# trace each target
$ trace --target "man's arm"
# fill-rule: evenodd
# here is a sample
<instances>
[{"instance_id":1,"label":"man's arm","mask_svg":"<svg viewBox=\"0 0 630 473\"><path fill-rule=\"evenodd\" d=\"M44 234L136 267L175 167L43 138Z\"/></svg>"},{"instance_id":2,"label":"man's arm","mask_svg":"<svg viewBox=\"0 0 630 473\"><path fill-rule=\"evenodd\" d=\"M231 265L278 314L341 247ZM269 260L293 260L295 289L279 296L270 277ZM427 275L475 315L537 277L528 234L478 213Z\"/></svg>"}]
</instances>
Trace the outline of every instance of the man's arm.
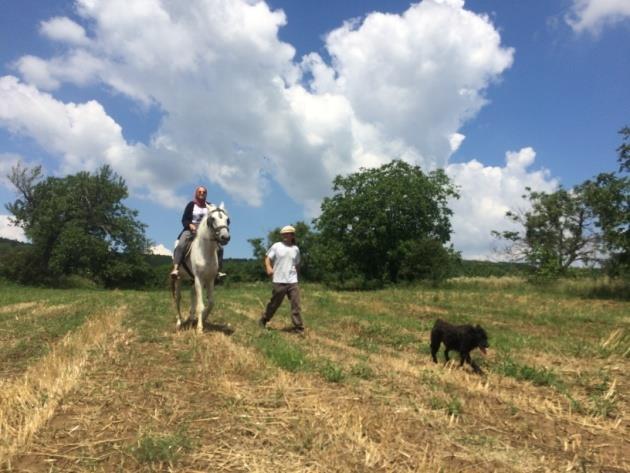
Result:
<instances>
[{"instance_id":1,"label":"man's arm","mask_svg":"<svg viewBox=\"0 0 630 473\"><path fill-rule=\"evenodd\" d=\"M265 268L267 275L271 277L273 274L273 268L271 259L267 256L265 256L264 265L265 263Z\"/></svg>"}]
</instances>

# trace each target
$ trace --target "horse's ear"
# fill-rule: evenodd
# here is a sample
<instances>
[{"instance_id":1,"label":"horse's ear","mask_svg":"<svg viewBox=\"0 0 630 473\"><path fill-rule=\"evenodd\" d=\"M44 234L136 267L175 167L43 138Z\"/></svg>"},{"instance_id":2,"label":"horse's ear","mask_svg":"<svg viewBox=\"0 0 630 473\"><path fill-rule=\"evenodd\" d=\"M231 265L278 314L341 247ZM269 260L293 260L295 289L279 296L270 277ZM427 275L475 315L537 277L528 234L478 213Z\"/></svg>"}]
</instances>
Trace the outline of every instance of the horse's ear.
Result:
<instances>
[{"instance_id":1,"label":"horse's ear","mask_svg":"<svg viewBox=\"0 0 630 473\"><path fill-rule=\"evenodd\" d=\"M219 207L220 209L224 209L225 207L224 203L225 202L221 201Z\"/></svg>"}]
</instances>

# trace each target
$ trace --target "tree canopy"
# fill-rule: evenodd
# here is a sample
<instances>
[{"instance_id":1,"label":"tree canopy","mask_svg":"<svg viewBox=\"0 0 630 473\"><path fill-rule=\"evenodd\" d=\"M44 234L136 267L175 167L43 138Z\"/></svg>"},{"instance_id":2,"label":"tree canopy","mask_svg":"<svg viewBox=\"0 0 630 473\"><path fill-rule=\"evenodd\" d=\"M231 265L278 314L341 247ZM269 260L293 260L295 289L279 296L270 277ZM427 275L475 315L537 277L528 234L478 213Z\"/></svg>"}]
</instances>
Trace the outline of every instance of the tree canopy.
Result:
<instances>
[{"instance_id":1,"label":"tree canopy","mask_svg":"<svg viewBox=\"0 0 630 473\"><path fill-rule=\"evenodd\" d=\"M426 174L418 167L399 160L395 160L378 168L361 170L347 176L337 176L333 182L333 196L325 198L321 206L321 215L313 222L319 234L313 253L319 268L330 279L345 280L357 278L367 282L389 281L396 282L402 276L411 279L427 274L426 259L413 257L419 253L425 256L441 254L446 258L449 251L444 246L450 239L452 229L450 220L452 213L447 204L449 199L458 197L458 192L442 169ZM412 261L418 261L424 267L414 267Z\"/></svg>"},{"instance_id":2,"label":"tree canopy","mask_svg":"<svg viewBox=\"0 0 630 473\"><path fill-rule=\"evenodd\" d=\"M593 263L605 267L611 275L630 275L630 179L626 173L630 171L630 127L625 127L620 132L624 138L618 149L619 173L601 173L569 190L559 189L550 193L528 191L523 197L528 201L530 208L527 212L508 211L506 216L522 228L516 231L492 232L498 237L508 242L506 251L513 259L526 261L532 265L539 275L556 276L564 274L571 265L579 262L587 264Z\"/></svg>"},{"instance_id":3,"label":"tree canopy","mask_svg":"<svg viewBox=\"0 0 630 473\"><path fill-rule=\"evenodd\" d=\"M144 234L146 226L137 219L137 211L129 209L121 202L129 196L125 181L105 165L93 174L82 172L61 178L42 176L41 167L29 168L18 165L12 169L9 179L18 191L18 198L5 207L13 214L12 222L21 228L33 244L28 261L22 261L24 268L15 270L28 274L29 279L41 277L55 278L74 274L84 276L107 285L121 285L140 276L148 267L140 256L148 250L149 242Z\"/></svg>"},{"instance_id":4,"label":"tree canopy","mask_svg":"<svg viewBox=\"0 0 630 473\"><path fill-rule=\"evenodd\" d=\"M557 275L565 273L572 264L579 262L587 264L593 261L597 256L600 237L596 231L592 209L587 205L582 194L578 192L571 192L561 188L551 193L531 191L528 187L523 198L529 201L531 208L525 212L510 211L505 215L523 228L518 231L493 232L494 235L509 242L506 251L513 259L531 264L539 273L547 275Z\"/></svg>"}]
</instances>

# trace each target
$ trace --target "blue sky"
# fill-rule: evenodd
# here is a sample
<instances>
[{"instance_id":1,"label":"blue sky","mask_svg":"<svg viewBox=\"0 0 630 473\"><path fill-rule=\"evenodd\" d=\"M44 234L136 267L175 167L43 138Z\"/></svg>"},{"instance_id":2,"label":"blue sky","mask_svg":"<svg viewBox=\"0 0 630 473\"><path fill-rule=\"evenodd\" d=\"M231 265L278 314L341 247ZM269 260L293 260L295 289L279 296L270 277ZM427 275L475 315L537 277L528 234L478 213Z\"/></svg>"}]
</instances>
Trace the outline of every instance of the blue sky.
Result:
<instances>
[{"instance_id":1,"label":"blue sky","mask_svg":"<svg viewBox=\"0 0 630 473\"><path fill-rule=\"evenodd\" d=\"M212 202L224 201L231 216L233 238L225 253L229 257L251 257L249 238L263 237L274 227L315 217L335 175L382 164L396 157L430 170L442 166L461 189L462 198L453 204L454 245L468 258L493 258L490 230L508 229L505 210L524 206L520 198L525 185L540 190L570 187L600 172L616 170L617 131L630 122L630 3L626 0L556 0L531 2L431 0L413 4L399 1L286 1L194 0L178 3L153 0L4 1L0 26L0 172L4 177L15 163L42 164L48 175L64 175L109 164L128 182L131 196L126 204L138 210L153 242L171 249L183 208L198 183L207 184ZM7 210L0 209L0 236L24 239L19 230L7 225ZM6 180L0 180L0 202L11 202L16 195Z\"/></svg>"}]
</instances>

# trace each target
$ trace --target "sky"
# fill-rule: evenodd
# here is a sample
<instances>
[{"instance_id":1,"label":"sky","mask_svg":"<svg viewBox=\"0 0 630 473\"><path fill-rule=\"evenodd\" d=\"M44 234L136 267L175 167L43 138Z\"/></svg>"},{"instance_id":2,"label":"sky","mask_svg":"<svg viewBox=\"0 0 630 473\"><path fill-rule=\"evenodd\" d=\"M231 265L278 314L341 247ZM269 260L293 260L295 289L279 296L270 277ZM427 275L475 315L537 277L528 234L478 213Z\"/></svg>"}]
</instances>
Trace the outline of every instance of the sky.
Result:
<instances>
[{"instance_id":1,"label":"sky","mask_svg":"<svg viewBox=\"0 0 630 473\"><path fill-rule=\"evenodd\" d=\"M7 204L18 197L5 175L19 162L27 166L42 165L46 176L63 176L108 165L126 181L130 195L125 204L137 210L157 253L168 254L180 229L181 215L197 184L207 185L212 203L223 202L231 217L232 238L225 257L251 258L250 238L265 238L272 229L302 220L308 223L318 215L322 198L331 195L333 177L401 159L428 171L442 167L458 187L462 198L451 202L454 246L467 259L498 259L490 231L512 229L504 214L511 209L525 209L524 188L551 192L559 186L569 188L601 172L616 171L620 129L630 123L630 0L538 0L529 2L496 0L426 0L416 3L394 0L187 0L0 0L0 203ZM0 236L26 241L23 232L9 223L9 211L0 207Z\"/></svg>"}]
</instances>

